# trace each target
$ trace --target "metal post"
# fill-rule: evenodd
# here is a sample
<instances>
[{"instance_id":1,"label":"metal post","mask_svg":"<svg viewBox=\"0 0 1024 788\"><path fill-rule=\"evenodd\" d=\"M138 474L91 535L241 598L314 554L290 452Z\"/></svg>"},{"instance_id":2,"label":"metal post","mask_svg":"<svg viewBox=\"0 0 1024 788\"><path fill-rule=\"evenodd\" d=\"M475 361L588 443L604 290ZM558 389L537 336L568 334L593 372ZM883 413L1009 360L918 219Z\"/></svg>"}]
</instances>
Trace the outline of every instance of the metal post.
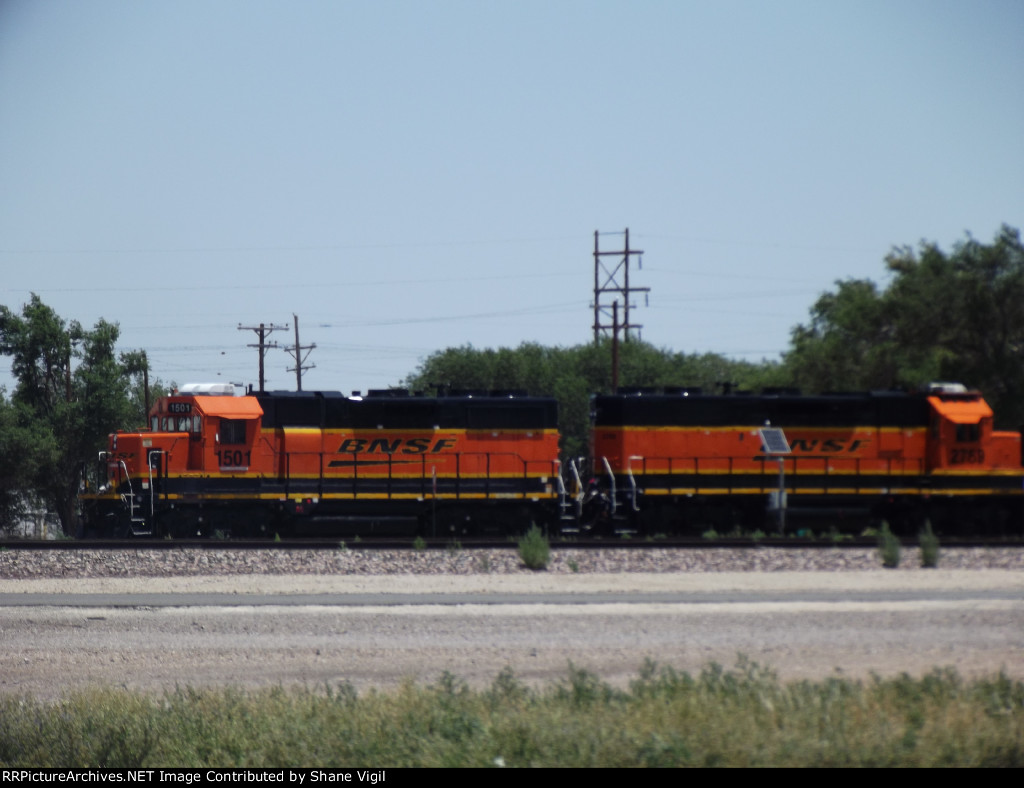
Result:
<instances>
[{"instance_id":1,"label":"metal post","mask_svg":"<svg viewBox=\"0 0 1024 788\"><path fill-rule=\"evenodd\" d=\"M780 536L785 533L786 523L786 502L784 458L779 456L777 460L779 469L778 476L778 523Z\"/></svg>"},{"instance_id":2,"label":"metal post","mask_svg":"<svg viewBox=\"0 0 1024 788\"><path fill-rule=\"evenodd\" d=\"M619 356L618 333L618 300L613 303L613 322L612 345L612 394L617 394L619 385Z\"/></svg>"}]
</instances>

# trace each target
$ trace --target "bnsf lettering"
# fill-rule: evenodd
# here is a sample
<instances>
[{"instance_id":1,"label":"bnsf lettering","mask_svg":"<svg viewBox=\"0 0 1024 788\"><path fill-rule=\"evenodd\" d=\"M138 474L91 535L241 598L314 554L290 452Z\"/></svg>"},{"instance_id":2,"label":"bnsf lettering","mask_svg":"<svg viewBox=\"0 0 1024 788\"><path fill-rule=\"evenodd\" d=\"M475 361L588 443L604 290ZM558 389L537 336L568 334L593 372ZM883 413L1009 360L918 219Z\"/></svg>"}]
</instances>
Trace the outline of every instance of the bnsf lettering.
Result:
<instances>
[{"instance_id":1,"label":"bnsf lettering","mask_svg":"<svg viewBox=\"0 0 1024 788\"><path fill-rule=\"evenodd\" d=\"M852 453L867 442L859 439L850 441L848 445L844 440L828 439L819 441L818 439L792 439L790 443L791 451L796 452L802 452L811 453L815 452L826 453Z\"/></svg>"},{"instance_id":2,"label":"bnsf lettering","mask_svg":"<svg viewBox=\"0 0 1024 788\"><path fill-rule=\"evenodd\" d=\"M337 450L338 454L356 454L360 453L377 454L412 454L439 453L454 447L456 443L455 439L445 438L439 439L432 444L430 438L399 439L394 440L382 439L345 439Z\"/></svg>"},{"instance_id":3,"label":"bnsf lettering","mask_svg":"<svg viewBox=\"0 0 1024 788\"><path fill-rule=\"evenodd\" d=\"M430 443L430 439L426 438L418 438L414 439L411 439L406 442L406 447L402 452L407 454L426 453Z\"/></svg>"}]
</instances>

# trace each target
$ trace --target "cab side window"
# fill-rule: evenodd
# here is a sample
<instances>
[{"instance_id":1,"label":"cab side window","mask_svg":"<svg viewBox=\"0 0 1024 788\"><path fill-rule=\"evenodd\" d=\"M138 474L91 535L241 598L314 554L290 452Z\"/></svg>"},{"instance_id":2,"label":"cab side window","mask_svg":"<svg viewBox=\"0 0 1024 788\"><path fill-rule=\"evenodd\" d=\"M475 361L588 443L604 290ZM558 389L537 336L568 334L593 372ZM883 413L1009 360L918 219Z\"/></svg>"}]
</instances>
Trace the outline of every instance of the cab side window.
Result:
<instances>
[{"instance_id":1,"label":"cab side window","mask_svg":"<svg viewBox=\"0 0 1024 788\"><path fill-rule=\"evenodd\" d=\"M246 443L246 421L242 419L225 419L221 418L220 423L219 437L221 445L234 445Z\"/></svg>"},{"instance_id":2,"label":"cab side window","mask_svg":"<svg viewBox=\"0 0 1024 788\"><path fill-rule=\"evenodd\" d=\"M956 424L956 441L959 443L974 443L980 440L980 424Z\"/></svg>"}]
</instances>

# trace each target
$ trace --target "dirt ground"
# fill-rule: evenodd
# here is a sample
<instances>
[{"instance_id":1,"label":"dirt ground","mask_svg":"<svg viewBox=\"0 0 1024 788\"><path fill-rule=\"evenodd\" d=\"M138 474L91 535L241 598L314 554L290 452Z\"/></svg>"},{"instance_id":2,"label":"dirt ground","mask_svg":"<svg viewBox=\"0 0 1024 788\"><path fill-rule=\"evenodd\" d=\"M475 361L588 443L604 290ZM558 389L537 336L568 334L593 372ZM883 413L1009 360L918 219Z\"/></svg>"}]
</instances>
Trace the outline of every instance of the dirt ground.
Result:
<instances>
[{"instance_id":1,"label":"dirt ground","mask_svg":"<svg viewBox=\"0 0 1024 788\"><path fill-rule=\"evenodd\" d=\"M475 686L488 685L505 666L533 685L564 679L570 662L620 686L628 683L646 659L694 673L713 660L728 667L742 654L789 679L926 673L936 667L953 667L964 677L1000 671L1024 679L1024 572L943 570L932 573L895 573L881 571L849 573L596 574L576 576L347 577L275 576L0 581L0 594L81 594L186 593L279 594L278 605L94 606L0 606L0 692L52 697L97 684L159 691L177 686L306 684L311 687L348 682L360 690L393 688L406 679L431 684L446 670ZM287 604L293 594L380 594L371 605ZM431 604L431 594L516 594L515 604ZM587 604L549 604L547 594L610 594ZM678 595L678 601L630 602L632 594L657 592ZM419 593L423 605L387 605L389 595ZM702 597L709 593L723 595L714 602Z\"/></svg>"}]
</instances>

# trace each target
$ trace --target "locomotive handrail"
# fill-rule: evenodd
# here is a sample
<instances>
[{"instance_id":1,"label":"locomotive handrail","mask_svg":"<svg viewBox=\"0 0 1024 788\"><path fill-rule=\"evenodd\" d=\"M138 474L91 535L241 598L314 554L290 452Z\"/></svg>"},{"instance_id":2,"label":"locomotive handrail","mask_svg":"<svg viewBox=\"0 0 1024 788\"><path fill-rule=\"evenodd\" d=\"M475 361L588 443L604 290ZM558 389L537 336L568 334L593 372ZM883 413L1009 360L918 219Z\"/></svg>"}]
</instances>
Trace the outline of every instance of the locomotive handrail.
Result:
<instances>
[{"instance_id":1,"label":"locomotive handrail","mask_svg":"<svg viewBox=\"0 0 1024 788\"><path fill-rule=\"evenodd\" d=\"M632 472L631 464L633 460L638 460L645 464L645 460L643 456L636 455L632 455L627 458L627 474L631 488L631 492L630 496L633 512L640 512L637 502L637 487L635 479Z\"/></svg>"},{"instance_id":2,"label":"locomotive handrail","mask_svg":"<svg viewBox=\"0 0 1024 788\"><path fill-rule=\"evenodd\" d=\"M610 480L610 515L614 515L617 509L616 498L616 491L615 476L612 470L609 462L606 456L602 456L602 461Z\"/></svg>"},{"instance_id":3,"label":"locomotive handrail","mask_svg":"<svg viewBox=\"0 0 1024 788\"><path fill-rule=\"evenodd\" d=\"M555 460L555 465L557 481L557 493L559 497L559 511L561 515L567 507L566 499L568 498L568 493L563 480L561 470L561 460Z\"/></svg>"},{"instance_id":4,"label":"locomotive handrail","mask_svg":"<svg viewBox=\"0 0 1024 788\"><path fill-rule=\"evenodd\" d=\"M155 455L166 455L165 451L161 449L151 449L147 454L147 462L149 478L151 513L150 511L151 518L155 516L155 504L154 500L155 496L155 487L153 481L153 474L152 457Z\"/></svg>"},{"instance_id":5,"label":"locomotive handrail","mask_svg":"<svg viewBox=\"0 0 1024 788\"><path fill-rule=\"evenodd\" d=\"M582 505L584 494L582 487L582 482L574 460L570 460L569 465L570 470L574 478L576 493L574 496L570 496L569 492L565 485L562 475L562 464L561 460L555 460L556 472L558 481L559 499L559 509L562 515L569 506L567 499L572 498L574 508L577 517L582 516Z\"/></svg>"},{"instance_id":6,"label":"locomotive handrail","mask_svg":"<svg viewBox=\"0 0 1024 788\"><path fill-rule=\"evenodd\" d=\"M576 496L575 496L577 512L581 514L582 508L582 502L585 495L582 480L577 467L575 460L570 460L570 467L573 474L577 492Z\"/></svg>"},{"instance_id":7,"label":"locomotive handrail","mask_svg":"<svg viewBox=\"0 0 1024 788\"><path fill-rule=\"evenodd\" d=\"M866 479L873 477L885 485L886 492L898 481L896 486L915 491L918 495L926 488L921 482L926 473L924 460L917 458L876 458L844 457L831 454L815 454L784 457L788 476L786 484L787 491L793 494L804 476L812 475L820 478L822 491L827 495L835 486L852 487L858 495L873 486ZM673 477L691 476L694 495L701 493L703 477L719 477L730 494L734 493L743 472L736 469L742 468L744 462L759 467L752 480L754 487L764 494L778 487L767 482L777 477L777 470L767 467L772 458L759 454L748 458L668 455L655 457L635 455L629 457L625 466L617 471L611 471L607 458L602 458L614 490L616 473L626 478L631 487L639 484L635 477L651 474L665 478L670 488L679 482ZM633 468L633 461L639 461L639 468ZM846 469L837 472L837 466Z\"/></svg>"},{"instance_id":8,"label":"locomotive handrail","mask_svg":"<svg viewBox=\"0 0 1024 788\"><path fill-rule=\"evenodd\" d=\"M119 494L121 501L129 510L129 515L132 520L135 515L135 497L128 469L124 460L117 460L116 464L120 466L124 472L124 481L128 484L129 492L127 498L123 492Z\"/></svg>"},{"instance_id":9,"label":"locomotive handrail","mask_svg":"<svg viewBox=\"0 0 1024 788\"><path fill-rule=\"evenodd\" d=\"M364 469L358 458L366 455L359 452L345 452L343 456L352 458L347 473L328 474L325 470L327 458L338 456L335 452L313 451L282 451L274 465L284 469L277 476L277 483L283 485L284 498L300 493L303 485L297 482L297 463L302 457L305 464L318 463L306 482L317 485L317 495L322 497L326 492L357 498L367 493L367 484L379 486L375 489L389 499L408 490L410 482L419 481L419 495L422 499L450 497L460 500L467 496L506 497L511 491L499 489L504 480L519 479L514 493L526 497L541 497L567 493L560 473L558 460L528 458L517 452L456 452L436 455L422 454L415 458L401 458L387 452L375 456L376 468ZM557 478L558 493L532 488L530 482L542 476ZM410 463L417 463L420 467L414 471ZM396 472L396 466L410 470Z\"/></svg>"}]
</instances>

